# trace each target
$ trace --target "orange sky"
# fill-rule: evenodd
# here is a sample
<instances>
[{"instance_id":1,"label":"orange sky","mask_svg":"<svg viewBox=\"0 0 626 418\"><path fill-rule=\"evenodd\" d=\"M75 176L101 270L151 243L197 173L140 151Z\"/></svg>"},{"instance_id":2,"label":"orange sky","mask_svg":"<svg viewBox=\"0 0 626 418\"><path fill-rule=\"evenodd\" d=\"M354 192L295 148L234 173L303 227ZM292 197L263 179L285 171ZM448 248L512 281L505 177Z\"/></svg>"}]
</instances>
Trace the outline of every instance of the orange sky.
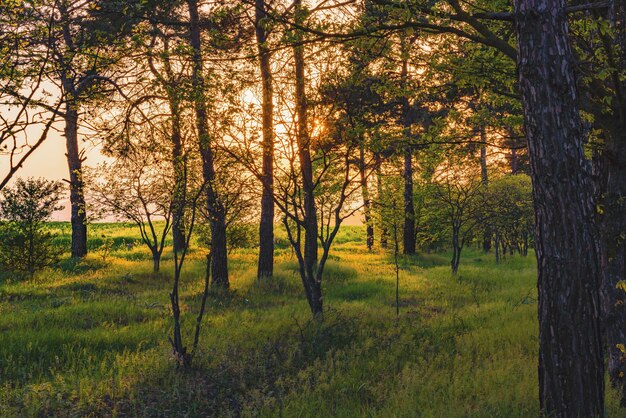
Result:
<instances>
[{"instance_id":1,"label":"orange sky","mask_svg":"<svg viewBox=\"0 0 626 418\"><path fill-rule=\"evenodd\" d=\"M47 139L26 161L21 169L16 172L9 184L10 186L18 177L42 177L51 180L62 180L68 178L68 170L67 161L65 155L65 139L60 132L51 131ZM87 158L85 162L86 165L94 166L105 159L93 144L83 142L80 146L86 150L85 154ZM54 214L53 219L58 220L69 221L69 198L63 201L65 209ZM6 167L7 162L6 157L0 156L0 167ZM0 170L0 175L4 175L4 170Z\"/></svg>"}]
</instances>

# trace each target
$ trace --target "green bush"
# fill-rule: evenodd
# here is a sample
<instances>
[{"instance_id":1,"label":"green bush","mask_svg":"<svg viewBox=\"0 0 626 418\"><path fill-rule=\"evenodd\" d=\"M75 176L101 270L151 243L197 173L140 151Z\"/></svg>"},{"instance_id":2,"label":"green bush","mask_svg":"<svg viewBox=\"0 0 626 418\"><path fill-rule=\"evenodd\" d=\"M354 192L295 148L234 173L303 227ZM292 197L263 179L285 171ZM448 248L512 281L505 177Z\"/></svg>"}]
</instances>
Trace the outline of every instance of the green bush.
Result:
<instances>
[{"instance_id":1,"label":"green bush","mask_svg":"<svg viewBox=\"0 0 626 418\"><path fill-rule=\"evenodd\" d=\"M53 244L54 235L45 230L45 223L50 217L54 211L62 209L59 203L61 199L62 186L60 182L47 181L42 179L19 179L14 187L3 189L0 201L0 266L3 272L8 273L14 278L21 278L33 275L36 271L57 263L62 251Z\"/></svg>"},{"instance_id":2,"label":"green bush","mask_svg":"<svg viewBox=\"0 0 626 418\"><path fill-rule=\"evenodd\" d=\"M59 260L62 250L52 244L54 236L51 234L40 230L36 230L28 233L10 223L2 223L0 226L0 266L2 270L8 273L12 273L12 277L17 278L22 278L33 275L37 271L43 268L56 264Z\"/></svg>"}]
</instances>

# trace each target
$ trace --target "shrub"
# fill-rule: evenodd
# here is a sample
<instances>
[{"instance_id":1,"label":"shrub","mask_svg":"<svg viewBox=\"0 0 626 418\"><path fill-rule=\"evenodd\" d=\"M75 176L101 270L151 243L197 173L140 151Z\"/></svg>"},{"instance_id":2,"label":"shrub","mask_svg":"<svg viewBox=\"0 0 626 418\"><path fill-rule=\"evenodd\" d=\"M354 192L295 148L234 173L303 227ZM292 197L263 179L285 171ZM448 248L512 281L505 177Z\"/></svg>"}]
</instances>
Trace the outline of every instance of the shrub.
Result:
<instances>
[{"instance_id":1,"label":"shrub","mask_svg":"<svg viewBox=\"0 0 626 418\"><path fill-rule=\"evenodd\" d=\"M53 244L54 235L45 230L45 223L51 216L53 212L63 208L59 203L62 198L62 183L40 179L19 179L14 187L3 189L0 201L0 265L3 271L12 273L16 277L32 276L36 271L56 263L62 251Z\"/></svg>"}]
</instances>

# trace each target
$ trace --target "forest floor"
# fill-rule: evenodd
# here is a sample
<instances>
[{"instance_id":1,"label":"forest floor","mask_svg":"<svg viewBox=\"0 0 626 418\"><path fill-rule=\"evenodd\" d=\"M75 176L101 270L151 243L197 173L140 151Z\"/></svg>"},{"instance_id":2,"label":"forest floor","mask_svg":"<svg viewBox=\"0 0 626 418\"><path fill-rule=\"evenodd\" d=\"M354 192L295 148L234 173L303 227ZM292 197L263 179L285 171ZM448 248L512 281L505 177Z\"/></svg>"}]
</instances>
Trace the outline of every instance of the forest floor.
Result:
<instances>
[{"instance_id":1,"label":"forest floor","mask_svg":"<svg viewBox=\"0 0 626 418\"><path fill-rule=\"evenodd\" d=\"M125 243L139 238L134 229L117 223L93 226L89 244L95 248L108 238L114 245L112 251L96 250L79 263L65 258L59 268L46 271L25 282L0 282L0 417L25 416L262 416L307 417L350 416L411 417L530 417L538 415L536 270L534 257L513 256L496 265L492 255L469 249L464 252L459 274L452 277L447 254L425 254L400 258L400 314L396 317L394 254L380 250L369 253L364 244L364 230L360 227L344 227L337 239L324 279L325 321L312 323L294 258L282 239L278 242L276 276L260 287L256 282L256 256L254 250L236 250L229 258L231 292L211 292L199 348L192 370L176 370L167 339L173 329L168 296L172 284L173 256L166 252L160 274L153 274L149 252L140 246L127 250ZM205 250L191 251L182 279L183 337L190 346L203 284ZM610 389L607 395L607 417L623 416ZM67 225L56 225L67 233Z\"/></svg>"}]
</instances>

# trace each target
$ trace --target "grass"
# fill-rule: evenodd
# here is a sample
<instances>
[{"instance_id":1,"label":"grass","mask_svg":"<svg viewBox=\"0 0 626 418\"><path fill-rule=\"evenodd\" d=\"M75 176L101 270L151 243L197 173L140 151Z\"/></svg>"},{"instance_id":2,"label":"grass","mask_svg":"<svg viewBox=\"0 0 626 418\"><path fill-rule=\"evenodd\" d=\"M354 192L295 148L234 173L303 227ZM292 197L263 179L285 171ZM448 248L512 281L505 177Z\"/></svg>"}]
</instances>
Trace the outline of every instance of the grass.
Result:
<instances>
[{"instance_id":1,"label":"grass","mask_svg":"<svg viewBox=\"0 0 626 418\"><path fill-rule=\"evenodd\" d=\"M326 315L323 323L312 322L297 273L297 265L288 248L278 252L275 278L259 286L255 280L256 257L253 250L240 250L230 255L231 293L211 293L195 367L188 371L177 370L170 356L168 338L172 328L168 299L173 268L170 252L165 255L160 274L152 274L149 252L140 246L127 247L139 237L131 225L94 225L90 238L91 254L80 262L64 259L59 268L42 272L30 281L0 283L0 416L247 416L516 417L538 416L537 369L536 269L533 257L510 257L496 265L492 256L471 249L465 252L458 277L451 277L447 254L424 254L400 259L400 317L395 316L395 279L391 254L379 250L366 252L363 227L343 227L324 278ZM188 345L200 300L204 270L204 251L197 249L190 253L181 288L184 334ZM623 416L611 391L607 394L607 417ZM96 249L104 239L113 239L113 251L103 259ZM55 223L52 227L68 234L68 225Z\"/></svg>"}]
</instances>

